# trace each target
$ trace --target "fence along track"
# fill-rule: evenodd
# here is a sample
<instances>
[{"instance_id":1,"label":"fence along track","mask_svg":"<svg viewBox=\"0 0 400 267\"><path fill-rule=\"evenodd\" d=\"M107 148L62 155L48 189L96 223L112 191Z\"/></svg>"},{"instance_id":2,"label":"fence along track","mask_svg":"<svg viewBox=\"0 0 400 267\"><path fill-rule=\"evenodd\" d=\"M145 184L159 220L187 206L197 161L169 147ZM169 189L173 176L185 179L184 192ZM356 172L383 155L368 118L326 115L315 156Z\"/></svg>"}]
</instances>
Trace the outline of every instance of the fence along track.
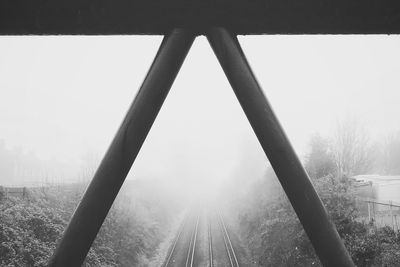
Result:
<instances>
[{"instance_id":1,"label":"fence along track","mask_svg":"<svg viewBox=\"0 0 400 267\"><path fill-rule=\"evenodd\" d=\"M220 225L221 229L222 227L223 237L227 253L232 267L239 267L239 264L237 259L236 254L233 247L228 233L224 222L222 217L220 213L218 213L218 217Z\"/></svg>"}]
</instances>

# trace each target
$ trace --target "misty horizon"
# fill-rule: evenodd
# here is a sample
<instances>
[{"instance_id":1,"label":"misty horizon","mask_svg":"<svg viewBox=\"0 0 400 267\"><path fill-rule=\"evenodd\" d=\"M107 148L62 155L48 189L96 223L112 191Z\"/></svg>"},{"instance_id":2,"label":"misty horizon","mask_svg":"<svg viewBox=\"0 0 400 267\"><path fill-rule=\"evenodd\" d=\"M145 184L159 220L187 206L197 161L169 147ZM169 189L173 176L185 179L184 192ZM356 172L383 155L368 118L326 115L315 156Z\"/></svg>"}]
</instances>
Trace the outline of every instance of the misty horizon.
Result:
<instances>
[{"instance_id":1,"label":"misty horizon","mask_svg":"<svg viewBox=\"0 0 400 267\"><path fill-rule=\"evenodd\" d=\"M121 36L109 37L1 37L0 88L0 138L3 151L36 166L36 176L75 180L84 178L89 180L109 145L148 69L161 38ZM239 39L266 94L298 155L303 159L309 148L310 138L317 133L330 138L337 124L349 117L361 122L374 142L400 131L400 125L396 115L400 113L400 97L396 63L400 58L397 48L400 43L399 36L252 36ZM262 176L269 164L220 67L204 38L198 38L194 44L133 166L128 179L159 177L180 181L184 179L194 183L222 181L240 173L253 172L255 176Z\"/></svg>"}]
</instances>

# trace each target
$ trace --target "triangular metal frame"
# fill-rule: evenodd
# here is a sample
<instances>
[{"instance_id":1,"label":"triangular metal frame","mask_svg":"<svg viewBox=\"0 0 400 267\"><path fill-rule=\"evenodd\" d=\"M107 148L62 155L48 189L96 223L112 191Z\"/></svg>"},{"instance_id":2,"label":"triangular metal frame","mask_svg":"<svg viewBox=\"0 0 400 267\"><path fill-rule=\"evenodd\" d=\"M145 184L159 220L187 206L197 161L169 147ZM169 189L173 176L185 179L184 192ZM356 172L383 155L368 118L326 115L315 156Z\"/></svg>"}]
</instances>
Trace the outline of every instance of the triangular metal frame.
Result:
<instances>
[{"instance_id":1,"label":"triangular metal frame","mask_svg":"<svg viewBox=\"0 0 400 267\"><path fill-rule=\"evenodd\" d=\"M196 36L192 31L184 29L175 29L165 36L149 71L127 114L70 221L57 248L50 261L49 266L81 266L139 151L155 119ZM255 133L274 170L305 230L323 266L354 266L350 256L338 234L300 161L292 147L253 73L235 35L221 27L210 28L207 34L207 38L225 73Z\"/></svg>"}]
</instances>

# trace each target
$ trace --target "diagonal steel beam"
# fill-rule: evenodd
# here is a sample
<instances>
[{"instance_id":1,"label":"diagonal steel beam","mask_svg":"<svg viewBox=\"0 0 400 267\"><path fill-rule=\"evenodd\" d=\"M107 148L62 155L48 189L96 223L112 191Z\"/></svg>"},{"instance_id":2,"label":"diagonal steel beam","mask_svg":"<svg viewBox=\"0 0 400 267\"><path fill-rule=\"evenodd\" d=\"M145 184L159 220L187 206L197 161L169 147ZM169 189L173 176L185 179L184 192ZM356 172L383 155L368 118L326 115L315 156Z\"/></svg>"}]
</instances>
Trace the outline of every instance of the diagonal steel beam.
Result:
<instances>
[{"instance_id":1,"label":"diagonal steel beam","mask_svg":"<svg viewBox=\"0 0 400 267\"><path fill-rule=\"evenodd\" d=\"M106 216L124 181L160 109L185 58L196 36L192 32L182 29L174 29L171 33L165 36L151 67L143 83L102 161L67 227L57 248L50 261L49 266L65 267L70 266L81 266Z\"/></svg>"},{"instance_id":2,"label":"diagonal steel beam","mask_svg":"<svg viewBox=\"0 0 400 267\"><path fill-rule=\"evenodd\" d=\"M303 226L319 258L324 266L340 267L354 266L349 254L340 238L334 225L330 220L326 211L310 180L272 109L254 75L236 37L224 28L213 28L208 32L207 37L253 129L274 170Z\"/></svg>"}]
</instances>

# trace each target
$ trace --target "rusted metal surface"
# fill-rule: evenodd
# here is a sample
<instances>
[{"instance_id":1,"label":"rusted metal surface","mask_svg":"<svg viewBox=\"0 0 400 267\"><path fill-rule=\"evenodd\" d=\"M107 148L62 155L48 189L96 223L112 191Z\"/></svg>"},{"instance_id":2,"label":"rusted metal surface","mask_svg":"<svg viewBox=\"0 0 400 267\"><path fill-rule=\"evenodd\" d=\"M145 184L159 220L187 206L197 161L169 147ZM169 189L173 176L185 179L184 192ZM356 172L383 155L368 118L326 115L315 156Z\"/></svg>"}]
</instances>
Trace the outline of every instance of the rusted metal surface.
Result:
<instances>
[{"instance_id":1,"label":"rusted metal surface","mask_svg":"<svg viewBox=\"0 0 400 267\"><path fill-rule=\"evenodd\" d=\"M164 39L149 71L127 114L86 191L62 237L54 254L50 261L49 266L65 267L69 266L81 266L109 210L121 187L151 127L189 50L195 37L191 32L180 29L176 29L169 33Z\"/></svg>"},{"instance_id":2,"label":"rusted metal surface","mask_svg":"<svg viewBox=\"0 0 400 267\"><path fill-rule=\"evenodd\" d=\"M254 75L236 37L224 28L212 28L207 37L248 119L279 180L283 187L307 234L310 239L315 250L323 265L335 267L340 266L354 266L349 254L340 238L334 225L331 221L307 174L290 143Z\"/></svg>"}]
</instances>

